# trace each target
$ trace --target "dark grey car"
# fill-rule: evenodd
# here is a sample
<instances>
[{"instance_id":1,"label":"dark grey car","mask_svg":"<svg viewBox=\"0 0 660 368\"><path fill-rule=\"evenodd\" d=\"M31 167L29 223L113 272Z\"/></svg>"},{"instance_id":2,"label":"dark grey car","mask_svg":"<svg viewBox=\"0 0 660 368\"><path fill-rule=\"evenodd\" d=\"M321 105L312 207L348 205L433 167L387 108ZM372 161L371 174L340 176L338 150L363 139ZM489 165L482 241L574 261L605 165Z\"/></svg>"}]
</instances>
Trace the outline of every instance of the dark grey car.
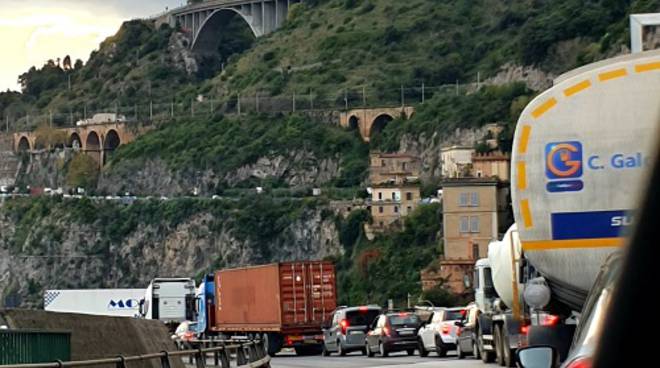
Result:
<instances>
[{"instance_id":1,"label":"dark grey car","mask_svg":"<svg viewBox=\"0 0 660 368\"><path fill-rule=\"evenodd\" d=\"M359 307L349 307L341 308L335 311L331 321L325 325L323 330L324 338L323 355L327 356L334 352L342 356L353 351L361 351L365 355L365 347L364 343L367 332L372 323L381 314L381 308L378 306L363 306Z\"/></svg>"}]
</instances>

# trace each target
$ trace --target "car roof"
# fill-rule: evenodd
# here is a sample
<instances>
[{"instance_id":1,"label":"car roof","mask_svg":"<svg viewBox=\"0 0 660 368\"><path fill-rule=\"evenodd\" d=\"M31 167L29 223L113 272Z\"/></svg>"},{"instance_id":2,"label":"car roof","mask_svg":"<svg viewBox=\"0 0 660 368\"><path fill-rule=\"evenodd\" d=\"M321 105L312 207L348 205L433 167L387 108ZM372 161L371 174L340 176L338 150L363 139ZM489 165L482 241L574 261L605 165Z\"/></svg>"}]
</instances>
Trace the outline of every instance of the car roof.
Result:
<instances>
[{"instance_id":1,"label":"car roof","mask_svg":"<svg viewBox=\"0 0 660 368\"><path fill-rule=\"evenodd\" d=\"M369 305L367 306L349 307L345 307L338 310L338 312L347 312L364 310L368 310L381 311L381 307L374 305Z\"/></svg>"}]
</instances>

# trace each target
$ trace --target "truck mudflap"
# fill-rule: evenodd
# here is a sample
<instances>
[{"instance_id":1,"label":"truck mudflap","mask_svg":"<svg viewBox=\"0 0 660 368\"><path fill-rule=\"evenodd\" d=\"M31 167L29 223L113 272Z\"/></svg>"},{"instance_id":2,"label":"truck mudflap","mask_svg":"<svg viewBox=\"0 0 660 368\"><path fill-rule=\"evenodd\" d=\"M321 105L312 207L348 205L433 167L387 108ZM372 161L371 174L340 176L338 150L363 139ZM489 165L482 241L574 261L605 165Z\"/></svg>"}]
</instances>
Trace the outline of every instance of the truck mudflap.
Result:
<instances>
[{"instance_id":1,"label":"truck mudflap","mask_svg":"<svg viewBox=\"0 0 660 368\"><path fill-rule=\"evenodd\" d=\"M549 345L555 347L559 353L560 359L563 362L566 358L568 354L576 327L575 325L559 324L551 326L538 326L540 325L529 326L527 339L530 346L541 345Z\"/></svg>"},{"instance_id":2,"label":"truck mudflap","mask_svg":"<svg viewBox=\"0 0 660 368\"><path fill-rule=\"evenodd\" d=\"M288 348L293 348L303 346L317 345L319 346L323 344L323 334L315 334L313 335L284 335L284 343L283 347Z\"/></svg>"},{"instance_id":3,"label":"truck mudflap","mask_svg":"<svg viewBox=\"0 0 660 368\"><path fill-rule=\"evenodd\" d=\"M513 318L512 315L507 315L505 321L504 326L506 330L508 337L508 341L510 349L516 349L528 346L528 336L523 331L523 326L530 324L524 321L518 321Z\"/></svg>"}]
</instances>

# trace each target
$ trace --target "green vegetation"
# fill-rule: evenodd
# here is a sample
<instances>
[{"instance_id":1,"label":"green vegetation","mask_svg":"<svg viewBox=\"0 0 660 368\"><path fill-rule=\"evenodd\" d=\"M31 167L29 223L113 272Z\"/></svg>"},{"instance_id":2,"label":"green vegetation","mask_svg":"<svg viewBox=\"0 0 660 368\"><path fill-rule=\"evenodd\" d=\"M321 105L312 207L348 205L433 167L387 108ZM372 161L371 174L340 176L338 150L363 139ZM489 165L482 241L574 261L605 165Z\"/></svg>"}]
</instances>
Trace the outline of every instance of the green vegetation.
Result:
<instances>
[{"instance_id":1,"label":"green vegetation","mask_svg":"<svg viewBox=\"0 0 660 368\"><path fill-rule=\"evenodd\" d=\"M406 221L403 231L378 235L372 242L365 238L360 227L356 229L359 223L368 215L363 212L355 212L346 219L340 227L340 237L346 252L343 257L336 262L339 275L339 304L352 305L367 303L378 303L385 306L388 298L392 298L398 306L404 305L409 292L415 303L421 294L420 271L439 256L439 236L442 226L441 206L437 204L421 205Z\"/></svg>"},{"instance_id":2,"label":"green vegetation","mask_svg":"<svg viewBox=\"0 0 660 368\"><path fill-rule=\"evenodd\" d=\"M220 174L226 174L243 166L255 163L259 158L280 155L287 155L296 151L305 151L313 153L317 161L328 158L340 160L341 174L332 184L339 187L347 187L360 185L366 175L368 148L355 133L311 120L303 116L281 116L251 115L234 118L217 116L210 121L203 119L167 124L155 131L141 137L134 143L121 148L113 157L111 165L121 168L124 161L159 158L163 160L174 170L202 170L211 169Z\"/></svg>"},{"instance_id":3,"label":"green vegetation","mask_svg":"<svg viewBox=\"0 0 660 368\"><path fill-rule=\"evenodd\" d=\"M69 187L74 188L83 188L87 190L92 190L96 187L99 171L98 163L90 156L82 153L77 153L74 157L68 164L66 176L66 182Z\"/></svg>"}]
</instances>

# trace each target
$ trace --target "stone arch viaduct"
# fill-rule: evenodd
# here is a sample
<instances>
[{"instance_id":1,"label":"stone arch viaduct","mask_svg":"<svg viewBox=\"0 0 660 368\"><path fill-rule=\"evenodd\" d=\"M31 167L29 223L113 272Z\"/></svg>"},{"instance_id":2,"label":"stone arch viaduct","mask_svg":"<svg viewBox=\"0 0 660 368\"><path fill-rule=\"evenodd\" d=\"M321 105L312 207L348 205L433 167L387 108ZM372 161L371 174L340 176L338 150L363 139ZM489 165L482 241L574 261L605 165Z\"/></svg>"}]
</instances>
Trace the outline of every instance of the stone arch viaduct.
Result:
<instances>
[{"instance_id":1,"label":"stone arch viaduct","mask_svg":"<svg viewBox=\"0 0 660 368\"><path fill-rule=\"evenodd\" d=\"M356 129L359 131L362 138L365 142L369 142L372 135L382 131L389 122L397 118L411 119L415 111L414 107L406 106L407 107L387 108L369 108L355 109L340 113L340 126L345 128Z\"/></svg>"},{"instance_id":2,"label":"stone arch viaduct","mask_svg":"<svg viewBox=\"0 0 660 368\"><path fill-rule=\"evenodd\" d=\"M232 17L238 16L248 25L255 37L260 37L274 31L284 23L288 16L289 10L292 4L302 2L302 0L211 0L174 9L158 19L156 23L168 23L172 26L179 24L182 28L190 33L192 39L191 50L201 52L211 52L219 47L217 34L222 31Z\"/></svg>"},{"instance_id":3,"label":"stone arch viaduct","mask_svg":"<svg viewBox=\"0 0 660 368\"><path fill-rule=\"evenodd\" d=\"M137 137L138 133L128 128L127 123L111 123L107 124L88 125L69 128L65 128L57 129L66 133L66 147L80 150L86 154L91 156L101 166L105 164L109 155L116 150L119 146L132 142ZM39 144L37 135L33 132L18 132L14 134L14 152L27 152L45 148L47 147L38 147Z\"/></svg>"}]
</instances>

